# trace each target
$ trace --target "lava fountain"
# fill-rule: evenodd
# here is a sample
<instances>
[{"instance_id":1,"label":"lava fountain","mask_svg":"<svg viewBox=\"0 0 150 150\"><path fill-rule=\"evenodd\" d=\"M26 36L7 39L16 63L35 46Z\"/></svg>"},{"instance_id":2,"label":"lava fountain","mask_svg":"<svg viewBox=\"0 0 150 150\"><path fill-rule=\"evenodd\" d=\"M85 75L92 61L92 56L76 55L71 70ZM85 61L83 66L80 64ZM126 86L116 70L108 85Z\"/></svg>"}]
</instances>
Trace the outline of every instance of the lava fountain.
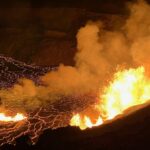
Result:
<instances>
[{"instance_id":1,"label":"lava fountain","mask_svg":"<svg viewBox=\"0 0 150 150\"><path fill-rule=\"evenodd\" d=\"M100 125L104 123L106 122L104 121L110 120L114 118L118 115L123 114L125 110L133 106L139 105L147 102L150 98L150 79L146 76L145 69L143 66L139 67L138 68L119 71L114 74L113 79L103 90L103 93L98 95L98 102L93 106L92 111L93 111L92 115L86 115L89 113L86 111L80 114L74 114L70 122L71 127L72 126L79 126L81 130L82 129L91 128L91 127Z\"/></svg>"}]
</instances>

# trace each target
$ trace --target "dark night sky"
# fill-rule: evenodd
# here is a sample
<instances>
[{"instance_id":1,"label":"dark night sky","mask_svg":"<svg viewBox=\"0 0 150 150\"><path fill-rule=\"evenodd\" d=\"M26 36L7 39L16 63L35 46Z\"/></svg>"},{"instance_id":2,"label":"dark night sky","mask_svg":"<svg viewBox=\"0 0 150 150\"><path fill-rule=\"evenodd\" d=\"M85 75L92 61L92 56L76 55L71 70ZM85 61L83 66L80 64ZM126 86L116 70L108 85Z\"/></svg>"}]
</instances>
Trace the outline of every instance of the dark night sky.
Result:
<instances>
[{"instance_id":1,"label":"dark night sky","mask_svg":"<svg viewBox=\"0 0 150 150\"><path fill-rule=\"evenodd\" d=\"M11 7L29 7L33 8L49 7L58 7L81 8L89 10L98 12L102 12L105 10L102 10L105 9L106 14L107 12L114 13L123 13L126 5L126 3L131 2L138 1L136 0L7 0L3 1L0 1L0 8ZM149 2L150 2L150 0L145 0ZM100 8L104 8L102 9Z\"/></svg>"},{"instance_id":2,"label":"dark night sky","mask_svg":"<svg viewBox=\"0 0 150 150\"><path fill-rule=\"evenodd\" d=\"M15 0L6 0L4 1L0 1L0 6L1 8L10 7L44 7L67 7L82 8L94 11L101 11L100 7L101 8L102 7L106 9L106 12L112 12L117 13L122 11L124 7L126 2L133 1L135 0L52 0L21 0L23 1Z\"/></svg>"},{"instance_id":3,"label":"dark night sky","mask_svg":"<svg viewBox=\"0 0 150 150\"><path fill-rule=\"evenodd\" d=\"M8 6L10 5L14 5L16 3L30 3L34 6L48 5L64 6L65 5L72 6L76 5L77 6L81 6L86 5L86 6L90 5L95 6L98 4L105 3L122 3L126 1L134 1L132 0L20 0L22 1L18 0L6 0L4 1L0 1L0 4Z\"/></svg>"},{"instance_id":4,"label":"dark night sky","mask_svg":"<svg viewBox=\"0 0 150 150\"><path fill-rule=\"evenodd\" d=\"M20 0L22 1L16 0L12 0L14 1L8 0L4 0L6 1L0 1L1 8L2 7L9 7L21 4L29 4L33 7L51 6L58 7L58 6L62 7L66 6L64 7L96 7L98 5L105 4L109 5L107 4L120 4L125 2L126 1L133 1L131 0L121 0L123 1L117 0L52 0L54 1L50 0Z\"/></svg>"}]
</instances>

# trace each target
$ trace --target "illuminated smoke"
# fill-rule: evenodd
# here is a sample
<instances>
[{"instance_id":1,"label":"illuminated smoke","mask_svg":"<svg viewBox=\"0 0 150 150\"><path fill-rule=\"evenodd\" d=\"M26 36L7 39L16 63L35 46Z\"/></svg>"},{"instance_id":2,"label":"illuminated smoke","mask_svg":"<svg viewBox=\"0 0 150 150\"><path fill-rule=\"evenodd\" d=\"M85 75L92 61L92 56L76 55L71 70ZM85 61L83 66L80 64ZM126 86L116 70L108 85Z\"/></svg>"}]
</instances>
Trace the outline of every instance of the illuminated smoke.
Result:
<instances>
[{"instance_id":1,"label":"illuminated smoke","mask_svg":"<svg viewBox=\"0 0 150 150\"><path fill-rule=\"evenodd\" d=\"M29 118L35 118L40 120L42 117L39 115L32 116L29 112L33 112L37 109L43 111L43 107L50 106L52 107L52 103L57 102L63 97L67 97L75 95L82 95L89 93L97 93L111 77L118 67L122 67L126 68L140 66L138 65L143 65L148 71L150 62L149 58L150 50L150 6L146 2L142 1L138 1L138 3L130 5L130 10L131 14L124 25L121 28L114 31L108 31L103 28L104 26L102 22L89 22L83 27L79 31L77 35L77 46L78 50L75 56L76 63L74 67L68 66L60 65L57 70L49 72L40 78L42 84L38 86L32 81L28 79L20 79L12 88L0 90L0 95L2 103L0 110L11 109L18 111L22 111L29 114ZM69 124L67 121L61 125L55 126L57 127L51 125L52 121L50 116L47 116L43 119L47 126L40 124L39 130L32 129L30 121L27 121L24 125L28 124L31 127L24 126L24 133L31 133L31 137L37 137L41 132L43 130L47 128L55 128ZM63 120L69 112L73 112L73 110L63 111L60 116L62 117L57 120ZM64 99L63 104L68 103ZM59 115L59 110L55 115ZM71 103L77 103L75 100ZM51 113L51 109L47 112ZM13 138L13 132L11 133Z\"/></svg>"},{"instance_id":2,"label":"illuminated smoke","mask_svg":"<svg viewBox=\"0 0 150 150\"><path fill-rule=\"evenodd\" d=\"M130 6L131 14L125 25L120 29L116 31L107 31L103 29L103 24L100 22L90 22L84 27L80 29L77 35L77 46L78 50L75 56L76 63L74 67L68 66L60 65L56 71L52 71L41 77L41 80L44 86L35 86L34 82L30 80L25 79L21 79L13 88L6 90L1 90L0 93L4 106L7 105L8 107L13 105L13 107L17 106L18 108L24 106L25 109L31 109L36 108L48 102L58 100L61 95L85 94L86 93L98 90L99 88L103 87L104 82L112 75L118 66L124 65L124 67L129 67L133 66L142 65L149 66L149 60L150 46L149 42L150 38L149 32L150 24L150 16L148 14L150 7L145 1L140 1L132 6Z\"/></svg>"}]
</instances>

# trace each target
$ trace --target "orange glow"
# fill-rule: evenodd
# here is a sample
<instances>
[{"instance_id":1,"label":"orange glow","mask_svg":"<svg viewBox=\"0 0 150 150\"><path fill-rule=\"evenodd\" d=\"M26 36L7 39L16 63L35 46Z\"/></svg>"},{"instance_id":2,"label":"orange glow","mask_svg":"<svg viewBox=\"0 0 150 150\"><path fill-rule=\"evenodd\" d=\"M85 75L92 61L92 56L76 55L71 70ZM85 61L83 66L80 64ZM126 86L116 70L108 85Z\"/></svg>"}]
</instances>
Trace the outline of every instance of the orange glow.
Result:
<instances>
[{"instance_id":1,"label":"orange glow","mask_svg":"<svg viewBox=\"0 0 150 150\"><path fill-rule=\"evenodd\" d=\"M89 119L91 118L85 115L82 120L81 116L78 114L77 114L72 117L70 125L73 126L78 126L81 128L79 129L83 129L81 130L88 128L86 127L91 128L94 126L97 126L102 124L103 123L103 119L102 121L101 117L98 118L96 122L97 123L92 123L91 119Z\"/></svg>"},{"instance_id":2,"label":"orange glow","mask_svg":"<svg viewBox=\"0 0 150 150\"><path fill-rule=\"evenodd\" d=\"M98 97L99 100L97 104L93 106L95 110L95 112L99 111L99 117L95 116L97 118L90 117L92 116L87 116L86 112L79 114L77 114L73 115L72 120L71 118L70 125L73 126L79 126L81 130L82 129L85 129L89 127L97 126L103 124L105 121L110 120L114 118L118 115L123 113L126 109L136 105L142 104L150 100L150 79L145 75L145 71L144 67L139 67L135 69L131 69L120 71L114 74L113 80L103 89L103 93ZM92 123L92 119L97 119L96 123Z\"/></svg>"},{"instance_id":3,"label":"orange glow","mask_svg":"<svg viewBox=\"0 0 150 150\"><path fill-rule=\"evenodd\" d=\"M3 122L17 122L25 119L26 118L23 114L19 113L18 112L15 116L11 117L13 116L7 116L3 113L0 113L0 121Z\"/></svg>"}]
</instances>

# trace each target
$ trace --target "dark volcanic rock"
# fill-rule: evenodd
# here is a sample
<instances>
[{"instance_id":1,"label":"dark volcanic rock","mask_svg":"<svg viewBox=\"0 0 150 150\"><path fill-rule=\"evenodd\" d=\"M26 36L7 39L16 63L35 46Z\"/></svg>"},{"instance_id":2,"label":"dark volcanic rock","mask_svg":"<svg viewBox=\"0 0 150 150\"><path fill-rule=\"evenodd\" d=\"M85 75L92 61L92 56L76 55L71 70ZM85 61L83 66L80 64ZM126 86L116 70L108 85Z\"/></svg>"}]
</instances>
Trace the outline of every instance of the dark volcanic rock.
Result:
<instances>
[{"instance_id":1,"label":"dark volcanic rock","mask_svg":"<svg viewBox=\"0 0 150 150\"><path fill-rule=\"evenodd\" d=\"M17 150L23 145L25 146L21 149L36 150L50 150L48 149L55 150L114 150L119 149L127 150L132 149L130 150L137 149L135 150L142 149L148 149L150 148L149 141L150 132L149 128L150 122L150 106L148 106L130 115L123 118L121 118L111 123L103 125L102 126L89 129L82 131L80 129L72 127L68 127L62 128L55 130L46 130L40 138L37 144L32 146L27 144L28 139L26 136L21 138L17 140L17 144L13 147L13 146L6 145L2 147L2 150L10 149L11 150Z\"/></svg>"},{"instance_id":2,"label":"dark volcanic rock","mask_svg":"<svg viewBox=\"0 0 150 150\"><path fill-rule=\"evenodd\" d=\"M74 65L74 56L77 50L76 41L76 35L79 29L86 24L87 21L91 20L95 21L100 20L104 22L105 26L109 29L113 27L118 29L120 25L124 22L124 15L117 14L96 12L84 9L85 8L65 8L67 7L57 8L44 7L40 8L20 7L16 7L14 8L6 8L0 9L0 53L5 55L27 63L33 63L44 66L47 65L58 65L62 63L66 65Z\"/></svg>"}]
</instances>

